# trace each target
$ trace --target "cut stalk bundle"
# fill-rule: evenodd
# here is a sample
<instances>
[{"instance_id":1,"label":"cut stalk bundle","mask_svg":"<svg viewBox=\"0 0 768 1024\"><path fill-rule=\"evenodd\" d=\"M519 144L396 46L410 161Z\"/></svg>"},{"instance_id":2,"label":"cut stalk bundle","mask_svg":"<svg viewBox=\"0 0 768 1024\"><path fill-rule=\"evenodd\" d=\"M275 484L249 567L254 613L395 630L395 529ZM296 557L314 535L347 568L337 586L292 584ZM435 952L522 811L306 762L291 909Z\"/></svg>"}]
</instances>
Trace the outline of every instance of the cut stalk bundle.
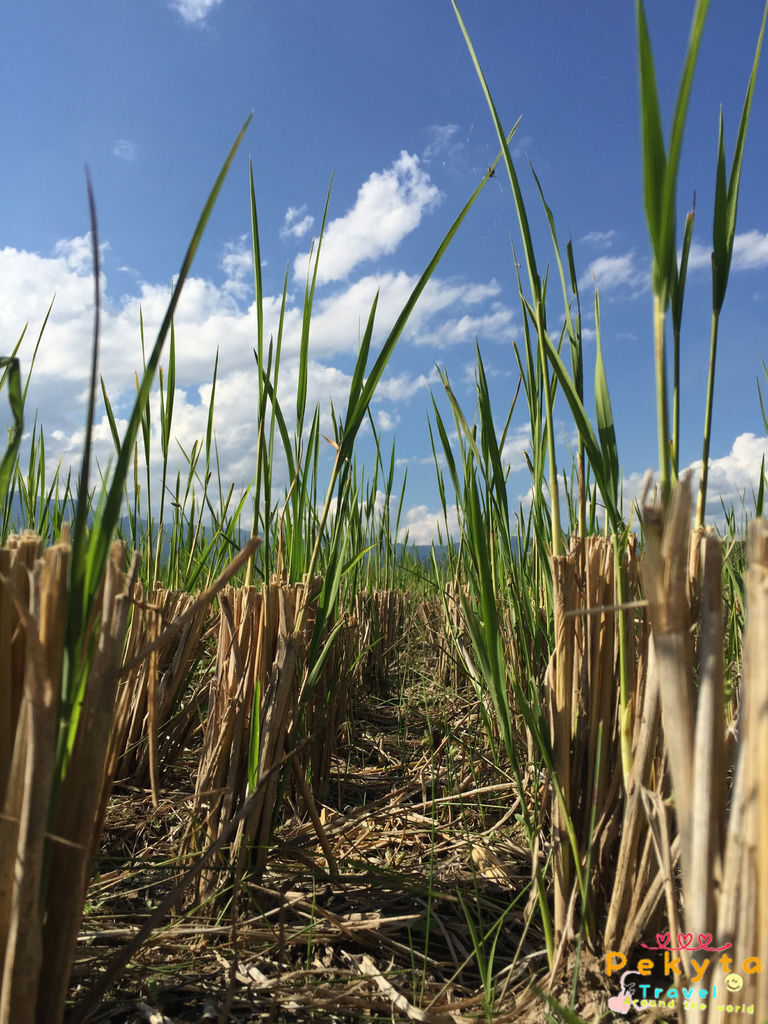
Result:
<instances>
[{"instance_id":1,"label":"cut stalk bundle","mask_svg":"<svg viewBox=\"0 0 768 1024\"><path fill-rule=\"evenodd\" d=\"M354 616L357 628L357 644L361 653L355 674L364 687L382 693L388 683L398 672L398 664L404 654L405 644L404 632L409 618L408 598L403 590L374 590L368 593L358 591L354 598Z\"/></svg>"},{"instance_id":2,"label":"cut stalk bundle","mask_svg":"<svg viewBox=\"0 0 768 1024\"><path fill-rule=\"evenodd\" d=\"M187 593L167 591L157 584L147 601L139 581L126 643L124 662L131 662L146 646L154 644L164 632L167 641L133 667L121 680L111 742L107 778L129 778L140 787L151 781L154 799L157 803L160 764L165 770L173 764L189 733L198 723L199 712L194 701L189 701L184 709L178 708L195 662L199 657L210 606ZM184 622L179 632L172 628L178 619Z\"/></svg>"},{"instance_id":3,"label":"cut stalk bundle","mask_svg":"<svg viewBox=\"0 0 768 1024\"><path fill-rule=\"evenodd\" d=\"M292 585L274 577L268 586L228 589L222 595L216 673L210 684L208 713L193 806L195 826L187 835L188 850L214 841L272 767L292 750L297 752L292 762L300 797L311 815L314 811L314 796L327 786L330 760L335 749L338 724L345 714L348 689L343 683L351 650L344 621L329 636L330 650L325 650L321 676L308 693L306 686L309 654L322 579ZM250 852L250 868L257 874L263 870L286 780L274 772L233 841L229 862L233 864ZM218 884L215 872L202 876L196 898L213 891ZM311 790L306 784L307 773L311 779Z\"/></svg>"},{"instance_id":4,"label":"cut stalk bundle","mask_svg":"<svg viewBox=\"0 0 768 1024\"><path fill-rule=\"evenodd\" d=\"M741 741L725 845L724 882L717 909L719 938L729 939L733 936L734 950L759 957L763 972L745 977L744 1002L754 1001L756 1019L763 1019L768 1013L768 842L768 661L765 654L768 643L768 521L761 519L750 524L748 540L747 601L747 619L744 643L744 679L741 718ZM710 1021L716 1020L712 1011Z\"/></svg>"},{"instance_id":5,"label":"cut stalk bundle","mask_svg":"<svg viewBox=\"0 0 768 1024\"><path fill-rule=\"evenodd\" d=\"M71 759L64 778L56 778L56 751L60 733L59 710L68 604L70 545L57 543L42 554L40 538L27 536L11 540L0 557L0 564L8 570L0 575L0 642L11 644L1 649L2 680L0 716L12 735L11 758L3 761L0 785L3 807L0 823L0 955L4 959L0 992L0 1020L5 1024L52 1024L61 1020L88 877L89 854L99 830L103 772L135 568L129 577L124 572L125 549L119 541L112 546L91 627L92 651Z\"/></svg>"},{"instance_id":6,"label":"cut stalk bundle","mask_svg":"<svg viewBox=\"0 0 768 1024\"><path fill-rule=\"evenodd\" d=\"M455 652L455 645L452 638L452 634L446 623L446 612L444 603L432 600L420 602L417 611L418 622L424 637L424 643L430 653L430 660L434 665L434 676L438 684L455 692L458 687L460 668Z\"/></svg>"},{"instance_id":7,"label":"cut stalk bundle","mask_svg":"<svg viewBox=\"0 0 768 1024\"><path fill-rule=\"evenodd\" d=\"M711 531L690 533L691 545L701 544L701 558L686 558L692 498L688 476L675 487L666 517L654 506L645 507L646 561L644 568L658 670L663 728L674 791L674 810L679 841L681 886L669 911L671 921L679 912L682 931L698 935L716 934L718 947L730 944L729 953L738 964L754 956L764 964L768 955L768 814L768 724L768 675L765 668L766 627L768 612L768 522L759 519L750 525L747 582L747 625L735 781L729 792L725 745L727 725L723 678L722 554L719 541ZM768 1010L768 990L763 975L746 973L738 1002L753 1006L758 1019ZM700 590L699 642L697 651L691 641L691 608L685 594ZM701 563L698 588L691 588L687 567ZM709 984L722 985L725 971L718 960ZM707 1019L714 1021L720 1016L712 998ZM671 865L676 862L671 844L662 853Z\"/></svg>"},{"instance_id":8,"label":"cut stalk bundle","mask_svg":"<svg viewBox=\"0 0 768 1024\"><path fill-rule=\"evenodd\" d=\"M454 692L458 691L467 677L458 652L467 645L469 639L462 609L462 597L465 601L469 599L468 588L453 580L448 580L443 589L443 598L441 602L424 602L419 608L419 616L427 631L428 640L431 644L436 662L435 675L440 684L447 687Z\"/></svg>"},{"instance_id":9,"label":"cut stalk bundle","mask_svg":"<svg viewBox=\"0 0 768 1024\"><path fill-rule=\"evenodd\" d=\"M585 538L572 537L569 553L553 559L555 649L546 676L554 768L560 793L552 808L553 835L556 843L554 882L554 920L557 939L575 932L572 915L579 877L592 866L592 878L581 883L591 889L587 904L591 916L603 917L599 910L605 903L605 867L614 862L622 808L621 773L607 769L621 763L620 707L615 681L620 655L619 615L629 614L617 609L613 539L592 535ZM628 549L629 575L636 578L636 550L633 542Z\"/></svg>"}]
</instances>

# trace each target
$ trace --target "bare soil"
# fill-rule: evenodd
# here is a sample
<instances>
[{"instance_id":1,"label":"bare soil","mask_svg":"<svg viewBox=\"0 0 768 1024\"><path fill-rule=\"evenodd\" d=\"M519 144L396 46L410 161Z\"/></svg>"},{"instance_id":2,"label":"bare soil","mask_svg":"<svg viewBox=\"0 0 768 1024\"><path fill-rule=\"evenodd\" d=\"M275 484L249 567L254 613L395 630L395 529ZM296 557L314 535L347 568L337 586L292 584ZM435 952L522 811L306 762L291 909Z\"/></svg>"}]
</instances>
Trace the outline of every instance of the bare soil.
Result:
<instances>
[{"instance_id":1,"label":"bare soil","mask_svg":"<svg viewBox=\"0 0 768 1024\"><path fill-rule=\"evenodd\" d=\"M309 817L289 804L263 877L235 879L231 866L221 863L215 899L203 906L189 906L189 890L178 897L175 911L131 959L91 1020L116 1024L139 1022L326 1022L410 1020L456 1024L472 1020L537 1022L568 1019L543 997L542 990L589 1022L616 1019L605 1007L613 990L596 955L585 949L563 953L553 979L548 978L545 947L530 900L531 857L518 824L515 786L493 765L480 722L460 698L431 691L422 683L403 698L368 697L359 704L335 763L330 789L317 805L338 872L333 876ZM153 808L150 792L116 784L82 926L73 978L72 1001L76 1005L179 879L189 862L180 863L178 852L188 824L195 752L187 751L188 762L166 771L161 805Z\"/></svg>"}]
</instances>

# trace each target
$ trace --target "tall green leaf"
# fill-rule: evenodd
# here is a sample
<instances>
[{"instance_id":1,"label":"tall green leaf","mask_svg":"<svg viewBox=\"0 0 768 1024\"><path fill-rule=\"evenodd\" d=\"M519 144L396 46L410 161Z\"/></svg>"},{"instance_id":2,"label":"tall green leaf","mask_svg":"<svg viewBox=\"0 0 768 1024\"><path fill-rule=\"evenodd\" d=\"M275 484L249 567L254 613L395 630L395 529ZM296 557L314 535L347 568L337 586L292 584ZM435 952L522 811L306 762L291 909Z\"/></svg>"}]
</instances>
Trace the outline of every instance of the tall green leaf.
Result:
<instances>
[{"instance_id":1,"label":"tall green leaf","mask_svg":"<svg viewBox=\"0 0 768 1024\"><path fill-rule=\"evenodd\" d=\"M744 149L752 102L768 14L768 1L765 5L752 68L742 111L731 170L726 183L722 109L720 114L713 233L713 309L719 313L723 303L727 286L733 250Z\"/></svg>"},{"instance_id":2,"label":"tall green leaf","mask_svg":"<svg viewBox=\"0 0 768 1024\"><path fill-rule=\"evenodd\" d=\"M100 586L110 547L120 515L124 489L138 431L142 423L161 355L185 282L220 190L251 119L252 114L244 123L209 194L187 250L163 320L139 387L135 404L124 435L111 481L100 495L98 515L90 532L85 529L91 505L87 486L93 413L98 376L96 371L98 342L98 301L91 383L86 424L86 436L75 517L70 565L70 585L65 646L65 669L62 683L63 725L57 756L57 767L60 779L65 771L77 725L77 708L85 677L88 653L88 637L87 624ZM95 237L95 210L93 214L95 257L98 252Z\"/></svg>"}]
</instances>

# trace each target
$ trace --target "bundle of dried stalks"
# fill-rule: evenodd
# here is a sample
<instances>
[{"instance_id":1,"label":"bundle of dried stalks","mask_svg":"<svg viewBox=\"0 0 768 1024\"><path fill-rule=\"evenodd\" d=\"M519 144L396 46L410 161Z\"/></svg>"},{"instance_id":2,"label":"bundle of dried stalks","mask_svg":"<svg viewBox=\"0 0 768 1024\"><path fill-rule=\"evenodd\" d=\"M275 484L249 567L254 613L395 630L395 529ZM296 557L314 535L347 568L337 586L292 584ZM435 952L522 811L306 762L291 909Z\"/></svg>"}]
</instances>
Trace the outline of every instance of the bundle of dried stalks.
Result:
<instances>
[{"instance_id":1,"label":"bundle of dried stalks","mask_svg":"<svg viewBox=\"0 0 768 1024\"><path fill-rule=\"evenodd\" d=\"M428 659L434 666L434 677L438 683L455 691L458 681L458 663L455 651L455 645L446 624L446 612L443 604L438 601L421 601L417 609L416 619L424 638L424 643L429 652Z\"/></svg>"},{"instance_id":2,"label":"bundle of dried stalks","mask_svg":"<svg viewBox=\"0 0 768 1024\"><path fill-rule=\"evenodd\" d=\"M325 801L329 791L332 762L341 739L348 733L352 696L358 681L355 670L366 650L360 639L357 617L342 612L334 628L335 633L324 656L322 671L310 690L302 681L301 699L301 715L297 718L290 742L297 751L295 763L309 779L313 796ZM298 788L303 791L303 784L294 772ZM305 805L309 802L303 794L300 798ZM304 677L309 666L304 665Z\"/></svg>"},{"instance_id":3,"label":"bundle of dried stalks","mask_svg":"<svg viewBox=\"0 0 768 1024\"><path fill-rule=\"evenodd\" d=\"M208 713L193 806L194 828L188 833L186 845L189 850L214 841L263 778L291 750L298 750L291 762L300 800L315 820L314 798L305 778L310 775L314 791L325 787L340 716L344 714L347 689L342 683L349 651L347 632L342 628L310 693L307 688L307 657L314 627L316 600L322 581L292 585L275 578L266 586L229 589L222 595L216 673L210 684ZM285 780L274 772L236 835L228 863L243 865L246 855L255 874L263 870ZM213 871L201 877L196 898L215 889L218 881Z\"/></svg>"},{"instance_id":4,"label":"bundle of dried stalks","mask_svg":"<svg viewBox=\"0 0 768 1024\"><path fill-rule=\"evenodd\" d=\"M440 627L434 633L438 658L438 672L437 676L441 683L457 691L466 680L466 671L461 659L456 656L457 646L460 651L468 649L469 634L462 609L462 600L470 601L469 587L456 580L449 580L444 589L442 602L440 606Z\"/></svg>"},{"instance_id":5,"label":"bundle of dried stalks","mask_svg":"<svg viewBox=\"0 0 768 1024\"><path fill-rule=\"evenodd\" d=\"M641 719L646 691L643 652L647 643L647 628L638 590L636 544L631 540L623 568L627 581L628 607L616 608L615 557L612 537L591 536L572 539L569 553L553 559L555 648L545 677L554 765L561 798L552 795L552 825L555 842L554 900L556 940L573 934L578 881L573 855L577 854L579 873L587 872L588 902L594 925L617 912L621 899L614 890L613 908L608 908L609 888L606 879L613 877L624 812L624 789L622 785L620 725L621 711L618 685L620 649L619 614L626 617L628 675L635 702L631 709L636 725ZM640 727L633 730L635 758L640 754Z\"/></svg>"},{"instance_id":6,"label":"bundle of dried stalks","mask_svg":"<svg viewBox=\"0 0 768 1024\"><path fill-rule=\"evenodd\" d=\"M130 583L123 571L125 553L122 543L114 544L102 585L92 656L72 755L63 778L55 778L56 745L60 737L59 706L65 631L67 619L69 544L57 544L42 554L39 537L12 538L0 554L0 713L9 742L0 769L1 818L0 823L0 955L4 961L0 991L0 1020L5 1024L52 1024L61 1020L87 882L89 853L98 827L104 763L128 613Z\"/></svg>"},{"instance_id":7,"label":"bundle of dried stalks","mask_svg":"<svg viewBox=\"0 0 768 1024\"><path fill-rule=\"evenodd\" d=\"M72 961L83 908L91 861L102 827L111 780L105 771L119 679L157 651L168 638L163 632L126 661L124 647L139 558L125 574L125 544L115 541L86 624L90 638L84 688L74 711L62 698L66 632L70 606L69 579L70 545L64 541L43 551L40 539L27 533L0 550L0 716L8 743L0 762L0 954L3 964L0 998L0 1024L59 1024L63 1017ZM238 570L260 541L254 537L212 586L175 621L177 632L184 629Z\"/></svg>"},{"instance_id":8,"label":"bundle of dried stalks","mask_svg":"<svg viewBox=\"0 0 768 1024\"><path fill-rule=\"evenodd\" d=\"M683 899L688 927L703 935L714 926L716 888L722 875L723 827L726 801L725 708L723 680L722 556L719 542L711 530L690 531L691 493L687 479L676 488L666 514L650 503L643 510L645 545L641 571L651 630L636 647L645 670L638 670L633 710L634 724L633 763L627 782L622 835L605 934L605 948L627 951L653 930L679 934L681 904L674 879L679 864L683 875ZM663 929L658 917L664 900L667 921ZM671 814L670 790L674 793L675 820Z\"/></svg>"},{"instance_id":9,"label":"bundle of dried stalks","mask_svg":"<svg viewBox=\"0 0 768 1024\"><path fill-rule=\"evenodd\" d=\"M361 654L355 674L366 688L374 688L378 692L383 692L387 682L396 676L404 653L403 634L409 617L407 596L402 590L379 590L367 593L360 591L355 595L354 614L357 625L357 640Z\"/></svg>"},{"instance_id":10,"label":"bundle of dried stalks","mask_svg":"<svg viewBox=\"0 0 768 1024\"><path fill-rule=\"evenodd\" d=\"M173 764L189 733L198 723L197 705L190 701L183 710L178 705L188 687L193 667L201 652L203 635L209 614L209 605L184 592L169 592L158 586L146 599L139 582L126 642L124 660L131 663L139 652L165 634L166 642L137 663L121 680L110 747L107 775L110 779L130 777L140 787L150 782L156 804L158 799L160 765L166 768ZM184 623L178 632L172 627L179 619Z\"/></svg>"},{"instance_id":11,"label":"bundle of dried stalks","mask_svg":"<svg viewBox=\"0 0 768 1024\"><path fill-rule=\"evenodd\" d=\"M723 882L717 906L718 942L732 940L735 954L733 970L740 971L744 957L756 958L763 968L760 973L753 972L744 974L745 987L737 996L745 1005L754 1004L756 1020L768 1016L768 660L765 655L768 644L768 521L761 519L750 524L748 540L748 566L746 584L747 618L744 643L744 673L740 728L740 746L725 843ZM718 1019L712 1008L709 1021Z\"/></svg>"},{"instance_id":12,"label":"bundle of dried stalks","mask_svg":"<svg viewBox=\"0 0 768 1024\"><path fill-rule=\"evenodd\" d=\"M727 724L724 694L722 574L721 544L711 531L691 534L692 557L687 554L692 497L687 478L677 486L665 518L654 506L645 507L646 557L644 577L649 598L665 742L668 749L680 859L681 890L678 894L671 878L667 884L670 926L679 913L680 933L709 938L716 934L717 947L727 947L729 960L717 958L707 979L710 986L719 986L728 1003L749 1006L759 1020L768 1010L768 975L754 969L768 962L768 759L768 672L765 656L768 615L768 524L764 519L750 524L746 589L747 621L735 778L731 792L725 743ZM743 988L734 996L723 986L724 975L743 968ZM698 651L692 641L691 593L699 610ZM723 1017L717 998L708 1000L708 1021ZM662 859L674 864L672 844L668 842ZM698 569L699 579L691 586L690 567ZM682 953L683 965L691 972L687 955Z\"/></svg>"}]
</instances>

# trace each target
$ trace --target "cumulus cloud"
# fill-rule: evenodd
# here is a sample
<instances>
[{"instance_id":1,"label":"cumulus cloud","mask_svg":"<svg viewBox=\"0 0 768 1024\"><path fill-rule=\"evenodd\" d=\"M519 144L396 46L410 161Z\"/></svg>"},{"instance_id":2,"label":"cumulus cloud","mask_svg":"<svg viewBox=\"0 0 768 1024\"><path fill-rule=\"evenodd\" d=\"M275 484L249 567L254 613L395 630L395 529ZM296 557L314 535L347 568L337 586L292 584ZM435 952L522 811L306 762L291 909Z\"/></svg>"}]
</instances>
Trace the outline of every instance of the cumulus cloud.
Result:
<instances>
[{"instance_id":1,"label":"cumulus cloud","mask_svg":"<svg viewBox=\"0 0 768 1024\"><path fill-rule=\"evenodd\" d=\"M756 230L752 230L744 233L736 234L734 241L734 248L732 266L734 270L754 269L768 266L768 233L762 233Z\"/></svg>"},{"instance_id":2,"label":"cumulus cloud","mask_svg":"<svg viewBox=\"0 0 768 1024\"><path fill-rule=\"evenodd\" d=\"M585 288L596 283L601 293L628 289L633 296L639 295L649 287L650 281L648 270L638 266L636 255L634 250L617 256L602 256L591 262L579 282L580 288Z\"/></svg>"},{"instance_id":3,"label":"cumulus cloud","mask_svg":"<svg viewBox=\"0 0 768 1024\"><path fill-rule=\"evenodd\" d=\"M322 431L331 435L330 407L345 408L350 384L351 365L375 295L379 295L371 352L385 340L419 278L396 268L342 280L364 258L391 253L441 196L417 158L403 152L390 168L367 178L347 214L328 224L319 277L329 283L316 295L310 332L309 408L320 405ZM250 238L244 235L225 244L219 256L220 278L189 277L174 315L177 349L176 388L170 473L188 471L184 455L205 435L212 392L211 375L218 355L214 423L221 476L241 489L253 477L254 403L258 390L258 371L253 354L257 325ZM51 317L45 329L32 376L27 407L28 421L40 409L51 473L61 459L62 473L77 469L81 455L92 337L93 291L90 236L61 239L47 255L10 248L0 249L0 329L5 337L18 338L26 322L30 325L19 353L26 373L46 309L55 295ZM100 284L102 303L100 369L119 429L123 430L135 397L135 374L143 362L139 324L142 317L147 347L151 347L170 300L170 286L143 280L136 272L131 294L117 294L103 269ZM406 326L403 341L427 344L508 337L513 314L501 303L499 282L431 278ZM397 368L380 382L371 410L379 429L389 431L397 427L404 404L438 383L437 372L417 366L410 372ZM294 427L303 305L289 293L283 315L281 376L278 392L289 433ZM102 407L97 413L93 455L105 469L114 454L109 424ZM265 338L276 336L281 315L282 294L262 296ZM287 209L282 229L291 239L309 228L311 219L303 206ZM156 388L151 400L151 421L159 422L160 398ZM275 488L285 483L286 466L274 465Z\"/></svg>"},{"instance_id":4,"label":"cumulus cloud","mask_svg":"<svg viewBox=\"0 0 768 1024\"><path fill-rule=\"evenodd\" d=\"M423 216L441 200L441 193L421 166L418 156L402 151L398 159L385 171L372 173L359 189L354 206L344 215L331 221L325 231L318 275L319 283L342 280L361 262L393 253L404 238L418 226ZM297 280L305 280L309 268L310 252L297 256L294 269Z\"/></svg>"},{"instance_id":5,"label":"cumulus cloud","mask_svg":"<svg viewBox=\"0 0 768 1024\"><path fill-rule=\"evenodd\" d=\"M171 8L177 11L183 19L185 23L199 26L203 24L211 11L222 4L224 0L169 0Z\"/></svg>"},{"instance_id":6,"label":"cumulus cloud","mask_svg":"<svg viewBox=\"0 0 768 1024\"><path fill-rule=\"evenodd\" d=\"M226 243L219 261L220 266L225 276L223 290L239 300L245 298L253 292L254 282L253 259L253 253L249 237L242 235L237 241Z\"/></svg>"},{"instance_id":7,"label":"cumulus cloud","mask_svg":"<svg viewBox=\"0 0 768 1024\"><path fill-rule=\"evenodd\" d=\"M405 525L401 527L397 540L403 542L407 539L410 544L426 545L444 542L447 535L456 538L460 535L459 511L456 505L447 506L445 516L442 509L431 511L427 505L418 505L408 509L404 516Z\"/></svg>"},{"instance_id":8,"label":"cumulus cloud","mask_svg":"<svg viewBox=\"0 0 768 1024\"><path fill-rule=\"evenodd\" d=\"M375 417L377 428L382 431L393 431L399 421L399 416L383 410L378 410Z\"/></svg>"},{"instance_id":9,"label":"cumulus cloud","mask_svg":"<svg viewBox=\"0 0 768 1024\"><path fill-rule=\"evenodd\" d=\"M528 468L524 456L525 451L531 452L530 423L516 428L508 433L501 454L502 463L509 467L510 471L514 473Z\"/></svg>"},{"instance_id":10,"label":"cumulus cloud","mask_svg":"<svg viewBox=\"0 0 768 1024\"><path fill-rule=\"evenodd\" d=\"M382 379L376 391L376 397L380 399L384 398L394 401L407 401L415 395L436 385L439 381L439 376L435 367L427 374L418 374L414 376L403 373L388 376Z\"/></svg>"},{"instance_id":11,"label":"cumulus cloud","mask_svg":"<svg viewBox=\"0 0 768 1024\"><path fill-rule=\"evenodd\" d=\"M750 432L745 432L735 438L728 453L722 456L710 458L708 479L706 513L707 520L721 524L723 519L722 506L739 510L744 499L748 511L752 509L751 496L758 490L762 458L768 463L768 437L759 437ZM633 502L640 502L643 496L646 473L632 473L624 479L625 513L628 513ZM694 504L699 484L700 462L696 460L686 468L691 475Z\"/></svg>"},{"instance_id":12,"label":"cumulus cloud","mask_svg":"<svg viewBox=\"0 0 768 1024\"><path fill-rule=\"evenodd\" d=\"M751 433L743 433L736 437L728 454L710 461L708 479L708 489L707 514L718 518L722 516L721 499L727 507L733 505L738 508L742 497L746 495L748 503L753 489L758 490L761 462L764 457L768 463L768 437L758 437ZM696 474L698 484L699 464L693 464L690 468Z\"/></svg>"},{"instance_id":13,"label":"cumulus cloud","mask_svg":"<svg viewBox=\"0 0 768 1024\"><path fill-rule=\"evenodd\" d=\"M505 307L501 306L490 313L476 316L465 315L459 318L446 320L433 331L425 331L415 339L418 344L423 345L444 346L461 344L473 341L477 338L492 338L496 340L511 340L514 336L513 325L514 319L512 311Z\"/></svg>"},{"instance_id":14,"label":"cumulus cloud","mask_svg":"<svg viewBox=\"0 0 768 1024\"><path fill-rule=\"evenodd\" d=\"M251 250L245 235L224 246L218 262L224 281L191 276L186 283L174 318L177 347L174 466L186 467L182 454L206 434L213 366L218 352L215 425L222 477L241 487L253 476L252 453L255 441L253 413L259 378L253 352L257 329ZM18 338L26 321L30 324L21 348L22 372L26 373L46 309L55 295L52 313L37 356L28 399L28 420L40 409L52 468L61 457L64 471L77 467L81 454L92 332L93 289L89 235L59 241L48 256L10 248L0 249L0 331L5 337ZM349 357L355 355L376 289L381 291L372 350L385 339L417 280L401 271L376 277L367 276L316 299L310 334L309 408L321 405L324 432L330 434L330 401L338 409L345 408L350 382ZM106 274L101 274L102 307L100 369L117 421L126 421L135 397L134 373L142 364L139 322L142 315L147 345L151 347L170 298L170 286L139 282L133 295L115 294ZM405 335L415 341L421 332L439 333L439 321L452 322L501 290L496 282L480 283L434 278L422 296ZM397 424L403 404L438 383L436 370L407 372L397 369L379 383L372 410L380 429L391 430ZM289 294L283 320L283 349L279 395L290 431L293 426L303 308ZM97 416L95 455L105 467L113 454L110 432L102 411ZM282 295L263 296L265 338L277 335ZM152 409L153 423L159 419L159 396L155 392ZM275 487L280 487L282 467L275 466ZM333 365L344 359L345 370Z\"/></svg>"},{"instance_id":15,"label":"cumulus cloud","mask_svg":"<svg viewBox=\"0 0 768 1024\"><path fill-rule=\"evenodd\" d=\"M382 343L418 282L418 276L398 271L364 276L315 300L311 329L313 350L320 353L356 350L375 296L379 295L373 338L374 344ZM403 336L415 344L444 344L443 332L437 321L445 326L445 337L472 342L478 333L491 341L507 337L513 314L500 305L485 318L479 315L474 322L465 321L460 325L453 322L463 317L450 316L450 311L480 303L485 295L495 294L500 290L496 281L486 285L432 278L419 299ZM457 337L463 327L463 337Z\"/></svg>"},{"instance_id":16,"label":"cumulus cloud","mask_svg":"<svg viewBox=\"0 0 768 1024\"><path fill-rule=\"evenodd\" d=\"M312 226L314 222L314 217L306 213L307 209L306 204L297 208L292 206L288 208L284 217L284 221L283 226L280 231L280 237L284 239L292 237L298 239L302 238Z\"/></svg>"},{"instance_id":17,"label":"cumulus cloud","mask_svg":"<svg viewBox=\"0 0 768 1024\"><path fill-rule=\"evenodd\" d=\"M693 241L689 249L688 264L688 270L695 270L711 266L711 255L712 251L711 246L707 246L697 241ZM678 263L680 255L678 251Z\"/></svg>"},{"instance_id":18,"label":"cumulus cloud","mask_svg":"<svg viewBox=\"0 0 768 1024\"><path fill-rule=\"evenodd\" d=\"M768 234L755 230L735 234L731 267L732 271L739 271L762 268L768 266ZM690 249L688 265L690 269L710 268L712 250L711 245L707 245L700 242L693 242Z\"/></svg>"}]
</instances>

